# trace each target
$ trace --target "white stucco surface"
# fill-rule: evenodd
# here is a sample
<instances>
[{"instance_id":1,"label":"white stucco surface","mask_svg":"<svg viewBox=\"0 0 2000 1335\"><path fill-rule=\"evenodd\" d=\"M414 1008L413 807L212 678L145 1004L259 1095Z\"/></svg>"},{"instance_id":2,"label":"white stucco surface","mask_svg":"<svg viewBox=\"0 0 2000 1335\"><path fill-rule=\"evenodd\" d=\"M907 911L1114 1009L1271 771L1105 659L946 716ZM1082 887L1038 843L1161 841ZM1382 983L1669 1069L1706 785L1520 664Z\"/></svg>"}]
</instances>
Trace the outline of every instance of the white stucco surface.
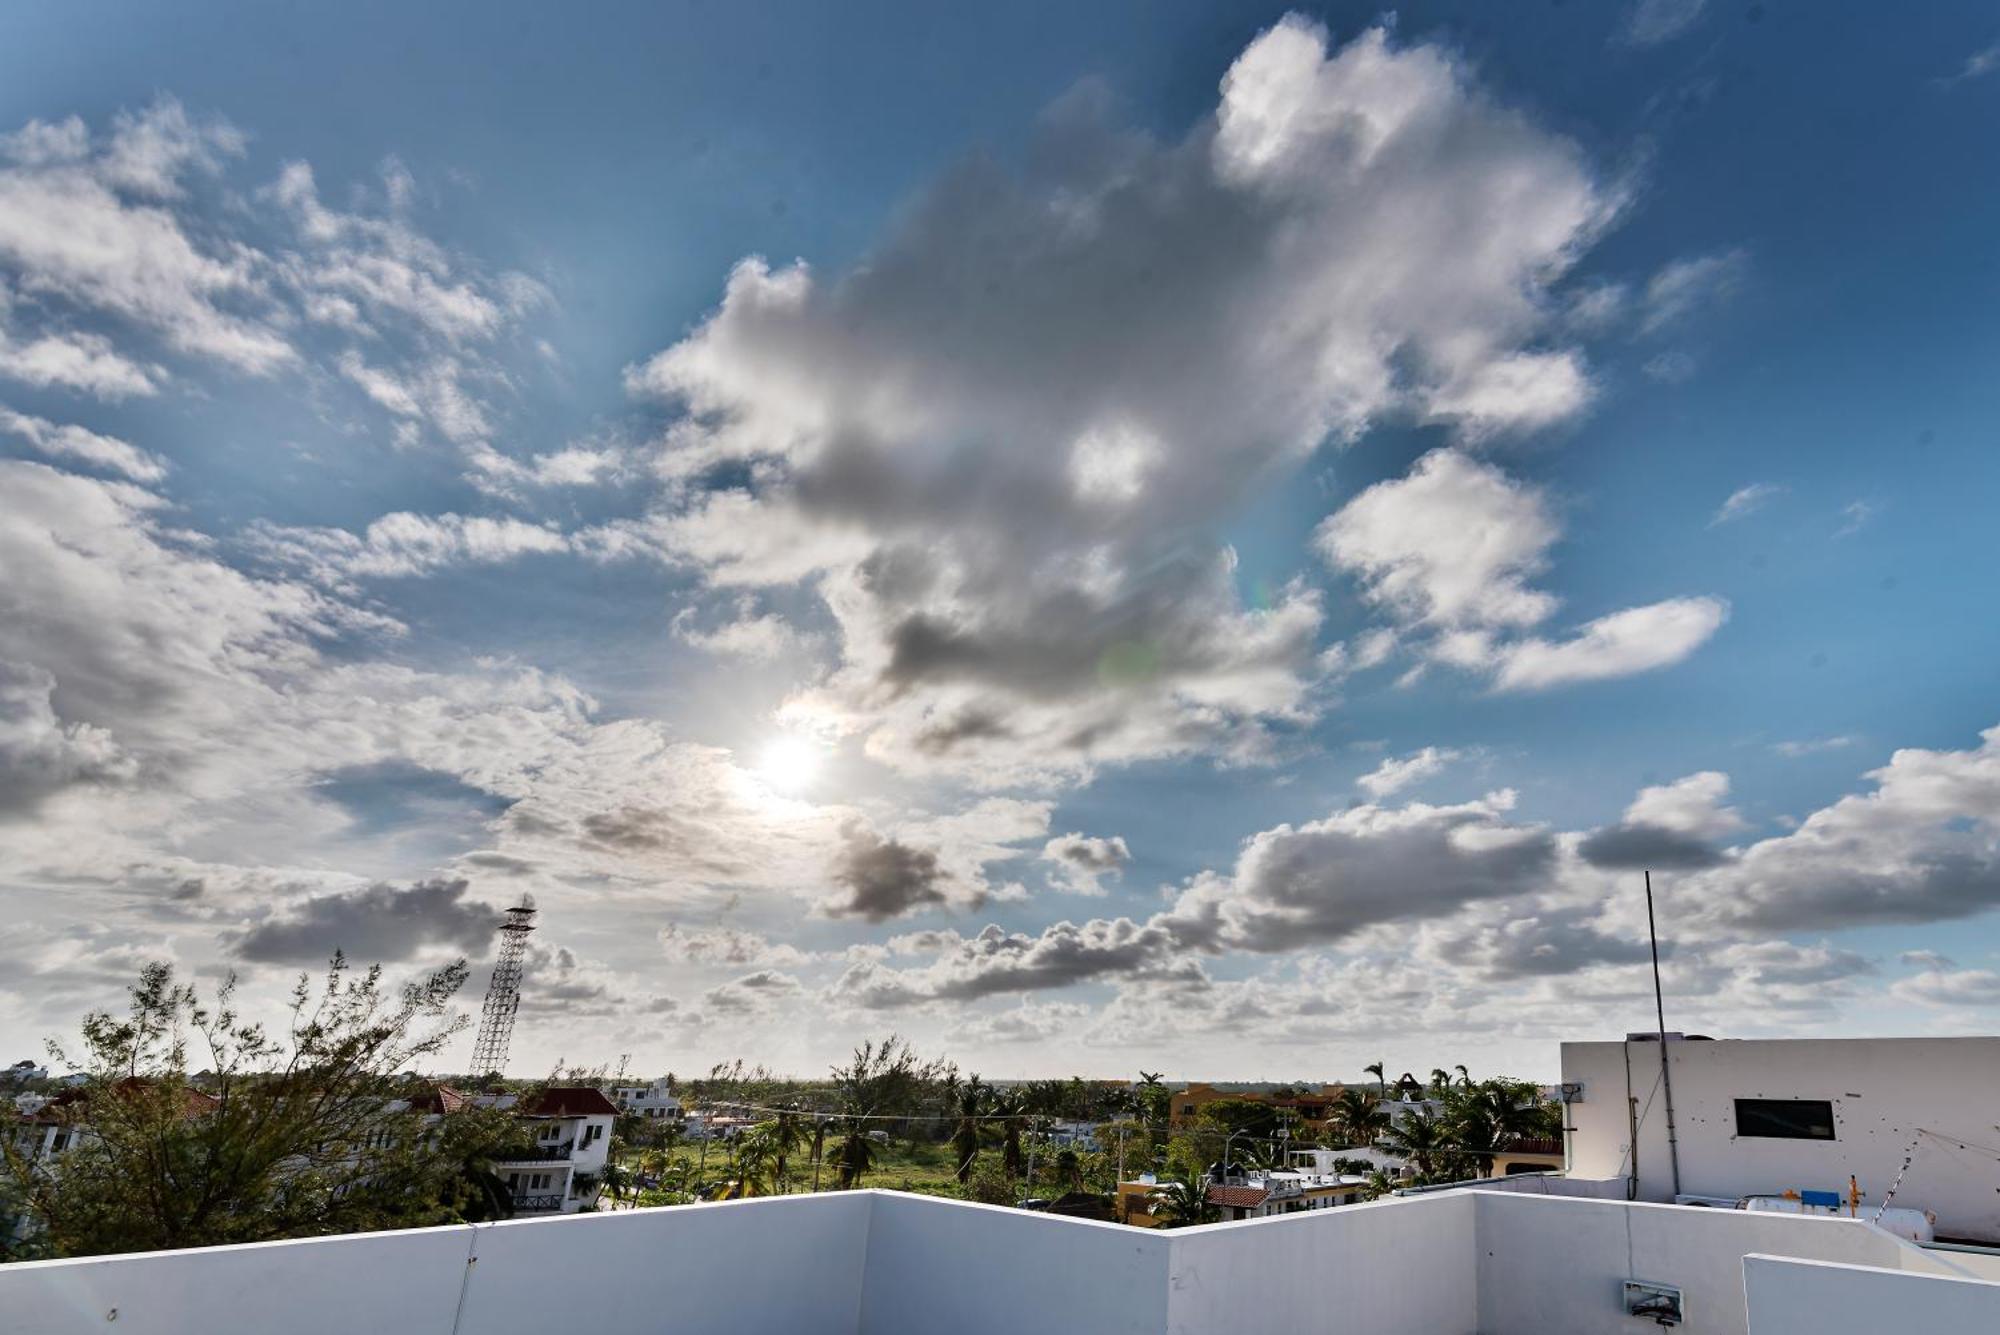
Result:
<instances>
[{"instance_id":1,"label":"white stucco surface","mask_svg":"<svg viewBox=\"0 0 2000 1335\"><path fill-rule=\"evenodd\" d=\"M2000 1331L2000 1285L1967 1279L1925 1277L1902 1271L1751 1254L1743 1259L1748 1320L1758 1335L1826 1335L1830 1332L1897 1332L1915 1330L1953 1334Z\"/></svg>"},{"instance_id":2,"label":"white stucco surface","mask_svg":"<svg viewBox=\"0 0 2000 1335\"><path fill-rule=\"evenodd\" d=\"M2000 1286L1965 1279L1949 1253L1920 1251L1860 1222L1500 1192L1462 1191L1188 1230L1150 1231L888 1192L847 1192L144 1255L0 1266L0 1328L8 1335L212 1335L233 1331L315 1335L541 1335L564 1331L688 1335L1239 1335L1253 1331L1380 1335L1592 1335L1643 1328L1622 1313L1621 1286L1630 1277L1680 1286L1688 1298L1686 1335L1789 1335L1805 1327L1758 1324L1745 1291L1745 1255L1795 1257L1872 1268L1841 1284L1880 1285L1879 1272L1899 1272L1894 1291L1913 1331L1970 1329L1930 1320L1930 1294L1954 1315L2000 1295ZM1782 1272L1770 1281L1777 1306L1802 1304L1813 1274ZM1869 1329L1834 1322L1815 1329Z\"/></svg>"},{"instance_id":3,"label":"white stucco surface","mask_svg":"<svg viewBox=\"0 0 2000 1335\"><path fill-rule=\"evenodd\" d=\"M1727 1197L1809 1190L1846 1192L1850 1174L1858 1180L1864 1206L1879 1204L1911 1157L1892 1204L1933 1211L1939 1235L2000 1243L2000 1157L1974 1147L2000 1145L1994 1109L2000 1108L2000 1037L1868 1039L1668 1041L1682 1193ZM1637 1102L1639 1199L1665 1201L1672 1191L1658 1045L1649 1042L1567 1043L1562 1046L1563 1082L1581 1086L1582 1100L1569 1106L1570 1176L1581 1179L1620 1178L1630 1169L1628 1092ZM1734 1105L1737 1098L1812 1099L1832 1103L1836 1138L1830 1141L1738 1137Z\"/></svg>"}]
</instances>

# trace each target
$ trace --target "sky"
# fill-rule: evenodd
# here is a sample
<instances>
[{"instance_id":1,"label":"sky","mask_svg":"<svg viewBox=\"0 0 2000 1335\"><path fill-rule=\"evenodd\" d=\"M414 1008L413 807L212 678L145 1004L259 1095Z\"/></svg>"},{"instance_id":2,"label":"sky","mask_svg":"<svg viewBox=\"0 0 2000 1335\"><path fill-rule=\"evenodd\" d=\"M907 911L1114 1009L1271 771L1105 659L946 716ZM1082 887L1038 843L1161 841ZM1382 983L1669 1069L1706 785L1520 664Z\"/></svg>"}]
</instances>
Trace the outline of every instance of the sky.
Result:
<instances>
[{"instance_id":1,"label":"sky","mask_svg":"<svg viewBox=\"0 0 2000 1335\"><path fill-rule=\"evenodd\" d=\"M16 3L0 21L0 907L0 1050L33 1057L161 958L262 1016L336 949L399 980L463 955L477 1009L504 905L538 905L510 1068L535 1075L562 1063L696 1074L725 1059L808 1075L890 1030L988 1076L1352 1079L1367 1062L1553 1077L1559 1044L1653 1024L1643 872L1653 873L1669 1028L1727 1036L1984 1033L2000 1013L2000 439L1999 26L1989 5L1941 4L1897 16L1768 0L1312 8L1226 3L743 5L128 5Z\"/></svg>"}]
</instances>

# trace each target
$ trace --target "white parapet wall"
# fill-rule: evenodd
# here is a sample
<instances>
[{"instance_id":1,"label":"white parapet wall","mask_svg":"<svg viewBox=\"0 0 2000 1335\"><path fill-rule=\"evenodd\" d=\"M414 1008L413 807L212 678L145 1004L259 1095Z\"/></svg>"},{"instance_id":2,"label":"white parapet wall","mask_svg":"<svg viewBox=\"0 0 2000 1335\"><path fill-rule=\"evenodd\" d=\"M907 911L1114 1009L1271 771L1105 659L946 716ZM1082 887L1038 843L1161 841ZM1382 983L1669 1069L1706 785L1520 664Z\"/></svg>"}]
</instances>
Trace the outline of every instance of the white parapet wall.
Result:
<instances>
[{"instance_id":1,"label":"white parapet wall","mask_svg":"<svg viewBox=\"0 0 2000 1335\"><path fill-rule=\"evenodd\" d=\"M1177 1335L1233 1335L1247 1331L1330 1332L1382 1335L1405 1331L1439 1335L1468 1335L1478 1329L1476 1202L1473 1193L1446 1193L1431 1197L1392 1200L1171 1232L1169 1323L1161 1328Z\"/></svg>"},{"instance_id":2,"label":"white parapet wall","mask_svg":"<svg viewBox=\"0 0 2000 1335\"><path fill-rule=\"evenodd\" d=\"M1924 1252L1857 1221L1468 1190L1167 1233L895 1193L867 1190L187 1251L0 1266L0 1333L18 1335L214 1335L237 1332L307 1335L539 1335L575 1329L615 1335L1015 1335L1232 1335L1261 1330L1354 1335L1590 1335L1647 1328L1622 1313L1622 1283L1633 1278L1674 1285L1686 1294L1688 1335L1792 1335L1746 1315L1745 1255L1814 1259L1876 1275L1898 1271L1912 1283L1894 1287L1919 1311L1931 1284L1974 1283L1980 1294L1953 1288L1942 1300L1953 1310L2000 1294L2000 1286L1965 1280L1947 1254ZM1811 1278L1772 1280L1787 1293Z\"/></svg>"},{"instance_id":3,"label":"white parapet wall","mask_svg":"<svg viewBox=\"0 0 2000 1335\"><path fill-rule=\"evenodd\" d=\"M872 1335L976 1335L980 1332L1088 1331L1093 1335L1156 1335L1165 1330L1173 1234L1123 1225L1028 1215L1018 1210L885 1192L874 1193L859 1330Z\"/></svg>"},{"instance_id":4,"label":"white parapet wall","mask_svg":"<svg viewBox=\"0 0 2000 1335\"><path fill-rule=\"evenodd\" d=\"M1479 1321L1481 1335L1595 1335L1618 1328L1626 1279L1669 1285L1681 1289L1687 1307L1683 1335L1746 1335L1742 1258L1753 1251L1883 1267L1934 1266L1922 1252L1865 1223L1844 1219L1474 1191L1464 1194L1477 1202Z\"/></svg>"},{"instance_id":5,"label":"white parapet wall","mask_svg":"<svg viewBox=\"0 0 2000 1335\"><path fill-rule=\"evenodd\" d=\"M2000 1331L2000 1285L1966 1278L1941 1278L1897 1270L1751 1254L1742 1261L1749 1326L1758 1335L1827 1335L1831 1332L1919 1332L1960 1335Z\"/></svg>"}]
</instances>

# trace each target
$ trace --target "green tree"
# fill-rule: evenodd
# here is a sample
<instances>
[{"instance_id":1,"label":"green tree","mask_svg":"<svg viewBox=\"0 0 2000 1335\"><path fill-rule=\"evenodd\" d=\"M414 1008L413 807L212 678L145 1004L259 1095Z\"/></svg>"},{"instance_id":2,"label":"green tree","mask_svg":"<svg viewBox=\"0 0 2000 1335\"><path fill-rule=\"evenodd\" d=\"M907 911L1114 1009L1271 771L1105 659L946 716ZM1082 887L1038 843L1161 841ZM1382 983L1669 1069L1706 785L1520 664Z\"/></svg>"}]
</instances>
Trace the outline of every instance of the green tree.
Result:
<instances>
[{"instance_id":1,"label":"green tree","mask_svg":"<svg viewBox=\"0 0 2000 1335\"><path fill-rule=\"evenodd\" d=\"M956 1163L955 1174L961 1186L969 1182L978 1150L980 1119L989 1105L991 1092L974 1073L964 1084L957 1087L952 1147Z\"/></svg>"},{"instance_id":2,"label":"green tree","mask_svg":"<svg viewBox=\"0 0 2000 1335\"><path fill-rule=\"evenodd\" d=\"M1342 1141L1342 1147L1364 1147L1373 1143L1389 1125L1389 1115L1378 1099L1359 1089L1349 1088L1342 1090L1335 1100L1329 1116L1330 1128Z\"/></svg>"},{"instance_id":3,"label":"green tree","mask_svg":"<svg viewBox=\"0 0 2000 1335\"><path fill-rule=\"evenodd\" d=\"M511 1114L474 1107L436 1119L403 1097L419 1091L397 1073L440 1052L466 1021L450 1007L467 974L461 960L390 994L375 967L357 978L337 953L319 986L300 976L282 1034L273 1034L236 1013L233 976L206 1003L163 962L143 968L124 1017L95 1011L83 1020L82 1067L89 1079L67 1105L85 1131L54 1165L31 1163L12 1143L5 1147L6 1169L40 1251L57 1256L213 1245L434 1223L504 1213L504 1191L495 1191L492 1154L519 1134ZM207 1069L198 1083L189 1070L192 1050Z\"/></svg>"},{"instance_id":4,"label":"green tree","mask_svg":"<svg viewBox=\"0 0 2000 1335\"><path fill-rule=\"evenodd\" d=\"M1220 1218L1220 1209L1210 1200L1206 1182L1198 1177L1188 1176L1160 1183L1148 1194L1155 1215L1162 1219L1166 1228L1183 1227L1213 1222Z\"/></svg>"},{"instance_id":5,"label":"green tree","mask_svg":"<svg viewBox=\"0 0 2000 1335\"><path fill-rule=\"evenodd\" d=\"M834 1160L838 1173L840 1189L847 1190L856 1187L864 1175L874 1167L877 1145L867 1134L864 1122L850 1122L848 1130L835 1149Z\"/></svg>"}]
</instances>

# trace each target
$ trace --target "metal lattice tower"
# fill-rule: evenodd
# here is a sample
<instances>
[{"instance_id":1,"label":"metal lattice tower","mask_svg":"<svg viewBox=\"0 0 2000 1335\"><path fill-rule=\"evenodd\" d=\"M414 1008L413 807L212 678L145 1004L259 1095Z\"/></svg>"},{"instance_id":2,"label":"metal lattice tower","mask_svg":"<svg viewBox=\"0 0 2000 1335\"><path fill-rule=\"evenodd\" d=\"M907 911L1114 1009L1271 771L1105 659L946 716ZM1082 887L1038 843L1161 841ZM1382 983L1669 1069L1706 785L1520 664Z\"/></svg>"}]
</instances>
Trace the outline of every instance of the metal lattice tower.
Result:
<instances>
[{"instance_id":1,"label":"metal lattice tower","mask_svg":"<svg viewBox=\"0 0 2000 1335\"><path fill-rule=\"evenodd\" d=\"M502 940L485 1000L473 1058L473 1075L504 1073L518 1004L527 938L535 928L536 911L532 897L524 894L520 903L506 911L498 929Z\"/></svg>"}]
</instances>

